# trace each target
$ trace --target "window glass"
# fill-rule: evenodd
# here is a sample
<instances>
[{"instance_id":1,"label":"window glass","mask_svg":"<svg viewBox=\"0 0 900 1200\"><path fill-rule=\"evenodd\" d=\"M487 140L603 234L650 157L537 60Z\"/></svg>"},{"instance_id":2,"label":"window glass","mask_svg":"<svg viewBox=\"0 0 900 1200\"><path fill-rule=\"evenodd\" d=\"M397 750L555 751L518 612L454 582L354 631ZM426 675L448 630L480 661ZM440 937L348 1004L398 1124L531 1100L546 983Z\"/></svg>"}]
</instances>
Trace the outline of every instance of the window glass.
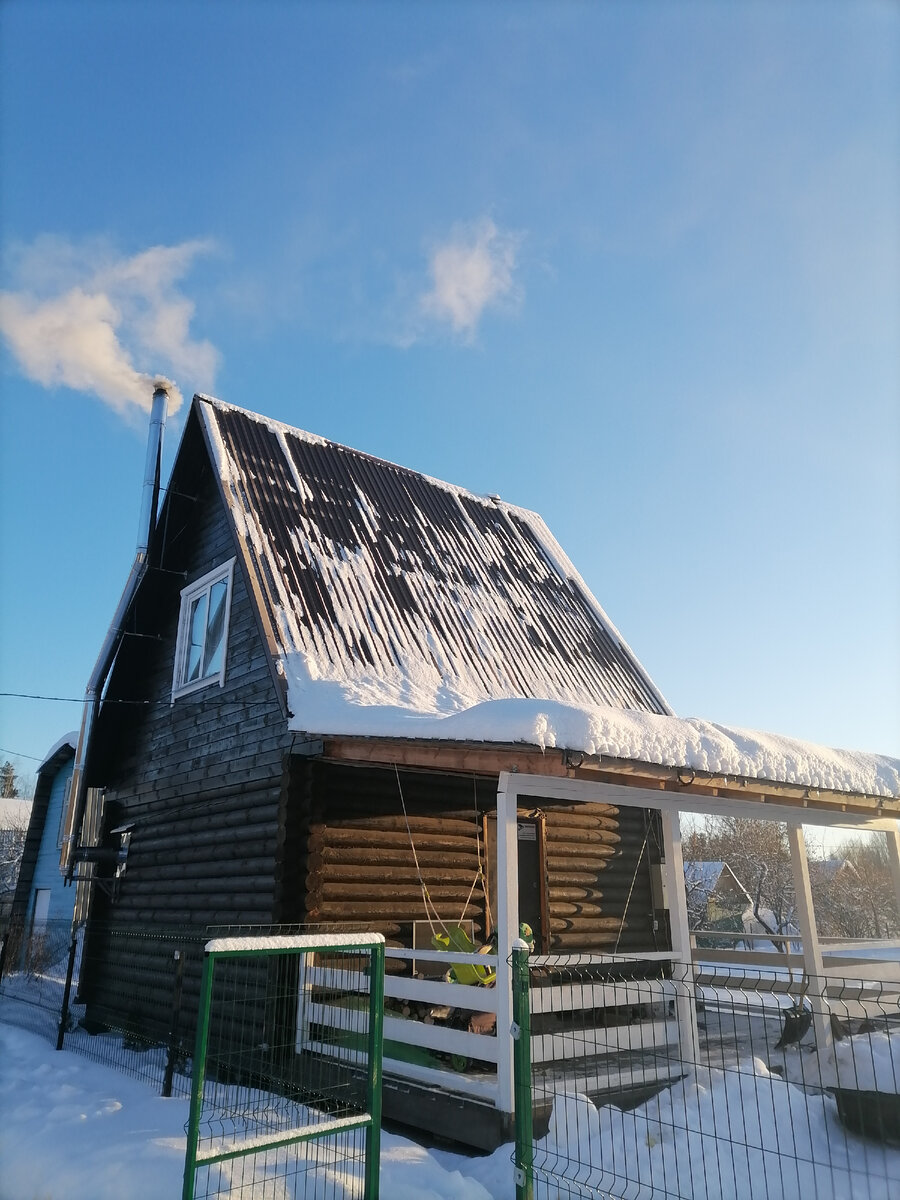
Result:
<instances>
[{"instance_id":1,"label":"window glass","mask_svg":"<svg viewBox=\"0 0 900 1200\"><path fill-rule=\"evenodd\" d=\"M231 585L234 559L204 576L182 591L172 696L217 682L221 685L224 681Z\"/></svg>"},{"instance_id":2,"label":"window glass","mask_svg":"<svg viewBox=\"0 0 900 1200\"><path fill-rule=\"evenodd\" d=\"M205 592L194 601L191 608L190 623L190 633L187 651L187 658L185 674L185 682L193 681L201 677L200 671L202 663L206 629L206 616L209 593Z\"/></svg>"},{"instance_id":3,"label":"window glass","mask_svg":"<svg viewBox=\"0 0 900 1200\"><path fill-rule=\"evenodd\" d=\"M227 592L227 583L223 580L212 585L209 592L209 614L207 623L203 675L218 674L221 669L224 643L224 621Z\"/></svg>"}]
</instances>

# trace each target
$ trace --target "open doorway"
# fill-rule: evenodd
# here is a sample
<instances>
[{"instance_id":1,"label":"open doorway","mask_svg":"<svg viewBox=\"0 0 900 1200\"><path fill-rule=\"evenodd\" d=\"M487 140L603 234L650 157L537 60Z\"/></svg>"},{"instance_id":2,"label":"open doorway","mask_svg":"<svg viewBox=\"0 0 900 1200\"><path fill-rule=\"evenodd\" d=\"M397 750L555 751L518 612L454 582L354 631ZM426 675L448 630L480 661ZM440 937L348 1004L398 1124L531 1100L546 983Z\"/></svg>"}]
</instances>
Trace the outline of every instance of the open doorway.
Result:
<instances>
[{"instance_id":1,"label":"open doorway","mask_svg":"<svg viewBox=\"0 0 900 1200\"><path fill-rule=\"evenodd\" d=\"M519 921L527 923L533 931L535 952L545 954L550 952L550 939L545 824L545 816L539 812L518 814L517 823ZM484 819L484 828L487 857L488 888L491 912L497 912L497 892L494 865L496 861L496 813L488 813Z\"/></svg>"}]
</instances>

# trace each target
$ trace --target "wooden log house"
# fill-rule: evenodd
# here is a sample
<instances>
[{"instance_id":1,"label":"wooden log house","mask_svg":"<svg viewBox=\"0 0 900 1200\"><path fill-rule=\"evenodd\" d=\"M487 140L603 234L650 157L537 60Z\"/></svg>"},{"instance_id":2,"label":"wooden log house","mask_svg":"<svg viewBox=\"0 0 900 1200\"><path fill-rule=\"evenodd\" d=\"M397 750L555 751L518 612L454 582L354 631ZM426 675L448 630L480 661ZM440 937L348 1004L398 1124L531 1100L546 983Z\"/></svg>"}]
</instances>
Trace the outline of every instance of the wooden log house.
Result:
<instances>
[{"instance_id":1,"label":"wooden log house","mask_svg":"<svg viewBox=\"0 0 900 1200\"><path fill-rule=\"evenodd\" d=\"M197 929L295 923L382 932L393 950L388 995L408 1007L410 962L436 925L465 922L477 944L497 932L502 966L521 919L533 926L536 952L607 951L654 958L672 951L680 926L665 906L661 881L666 870L673 896L671 815L655 796L681 790L709 799L717 782L627 759L518 733L521 715L547 709L564 721L586 709L618 710L675 720L661 694L537 515L494 497L482 497L201 395L190 412L140 577L124 603L111 666L83 765L85 786L105 789L104 846L115 855L115 885L95 889L87 935L94 943L81 997L99 1022L127 1001L150 1027L166 1006L153 991L148 954L124 951L108 930L187 927ZM388 1062L385 1112L446 1132L449 1103L457 1136L490 1146L507 1132L512 1106L508 1054L494 1049L495 1082L454 1079L442 1064ZM82 845L74 790L65 858L71 870L92 853ZM509 1028L509 995L499 986L492 1004L499 1028ZM403 1031L424 1049L441 1051L442 1034ZM491 1007L469 987L457 989L470 1008ZM545 792L529 783L509 805L516 779L548 781ZM564 786L586 778L596 790L566 795Z\"/></svg>"}]
</instances>

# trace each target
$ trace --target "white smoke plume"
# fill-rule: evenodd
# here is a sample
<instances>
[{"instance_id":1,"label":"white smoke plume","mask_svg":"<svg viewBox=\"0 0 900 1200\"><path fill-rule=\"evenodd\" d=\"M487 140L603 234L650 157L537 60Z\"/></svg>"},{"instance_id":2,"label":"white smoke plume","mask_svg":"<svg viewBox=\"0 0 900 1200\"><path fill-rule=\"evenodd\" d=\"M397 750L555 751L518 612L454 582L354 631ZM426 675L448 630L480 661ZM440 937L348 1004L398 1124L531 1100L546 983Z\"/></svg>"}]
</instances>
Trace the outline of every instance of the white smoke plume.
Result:
<instances>
[{"instance_id":1,"label":"white smoke plume","mask_svg":"<svg viewBox=\"0 0 900 1200\"><path fill-rule=\"evenodd\" d=\"M25 376L47 387L61 385L97 396L119 413L150 408L154 381L161 367L197 390L211 390L219 354L209 341L191 339L190 326L195 306L177 287L197 256L210 251L210 242L192 241L173 246L155 246L131 257L119 257L103 242L77 246L61 239L45 237L17 252L17 274L22 289L0 293L0 329ZM175 386L169 388L170 411L176 411L183 399Z\"/></svg>"},{"instance_id":2,"label":"white smoke plume","mask_svg":"<svg viewBox=\"0 0 900 1200\"><path fill-rule=\"evenodd\" d=\"M473 224L455 227L449 240L432 248L429 265L433 286L420 300L422 309L427 315L450 323L454 331L468 338L473 337L485 308L519 298L513 277L521 238L520 234L500 231L490 217Z\"/></svg>"}]
</instances>

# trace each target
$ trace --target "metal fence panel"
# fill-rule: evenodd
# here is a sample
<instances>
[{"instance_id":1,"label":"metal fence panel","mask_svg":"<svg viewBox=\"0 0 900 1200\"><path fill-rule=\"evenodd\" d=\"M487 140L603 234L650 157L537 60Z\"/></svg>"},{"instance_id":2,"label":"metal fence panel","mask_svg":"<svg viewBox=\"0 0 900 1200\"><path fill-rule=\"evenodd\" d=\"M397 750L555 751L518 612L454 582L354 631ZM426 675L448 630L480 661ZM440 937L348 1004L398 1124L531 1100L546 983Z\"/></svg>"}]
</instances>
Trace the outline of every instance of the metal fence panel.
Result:
<instances>
[{"instance_id":1,"label":"metal fence panel","mask_svg":"<svg viewBox=\"0 0 900 1200\"><path fill-rule=\"evenodd\" d=\"M196 1200L222 1196L250 1198L269 1185L292 1198L328 1196L377 1200L380 1144L384 947L380 935L309 935L297 937L227 938L212 940L206 948L195 1049L183 1199Z\"/></svg>"},{"instance_id":2,"label":"metal fence panel","mask_svg":"<svg viewBox=\"0 0 900 1200\"><path fill-rule=\"evenodd\" d=\"M531 1056L527 1088L533 1116L528 1128L517 1120L517 1200L535 1197L679 1197L685 1200L807 1200L811 1196L853 1196L855 1200L889 1200L900 1191L900 986L852 979L813 980L799 972L747 970L585 955L531 958L527 973L514 970L517 1012L525 1005L531 1017ZM695 1062L684 1055L692 1039L677 1036L679 1004L687 996L697 1021L700 1051ZM816 1045L815 1005L826 1005L827 1044ZM518 1098L524 1057L516 1054Z\"/></svg>"}]
</instances>

